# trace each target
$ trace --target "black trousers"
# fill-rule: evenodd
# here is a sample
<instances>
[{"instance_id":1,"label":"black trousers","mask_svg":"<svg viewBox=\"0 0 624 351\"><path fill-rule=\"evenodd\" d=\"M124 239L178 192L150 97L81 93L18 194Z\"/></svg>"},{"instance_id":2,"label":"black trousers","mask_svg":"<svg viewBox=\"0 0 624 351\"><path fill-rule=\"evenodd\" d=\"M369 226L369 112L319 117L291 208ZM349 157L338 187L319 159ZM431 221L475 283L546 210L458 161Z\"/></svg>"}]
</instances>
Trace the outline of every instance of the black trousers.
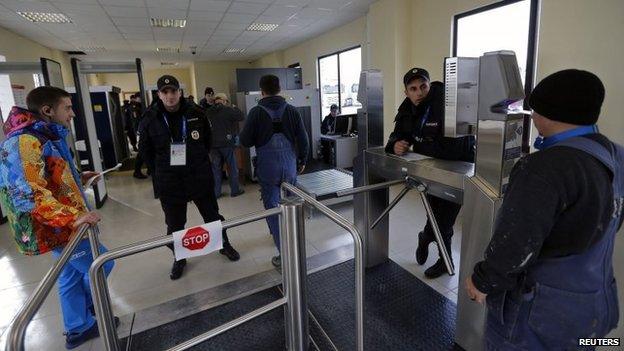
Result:
<instances>
[{"instance_id":1,"label":"black trousers","mask_svg":"<svg viewBox=\"0 0 624 351\"><path fill-rule=\"evenodd\" d=\"M140 152L139 152L136 157L135 160L134 169L134 173L141 173L144 162L143 158Z\"/></svg>"},{"instance_id":2,"label":"black trousers","mask_svg":"<svg viewBox=\"0 0 624 351\"><path fill-rule=\"evenodd\" d=\"M133 148L136 148L137 146L137 139L136 134L133 130L129 130L127 131L126 132L127 136Z\"/></svg>"},{"instance_id":3,"label":"black trousers","mask_svg":"<svg viewBox=\"0 0 624 351\"><path fill-rule=\"evenodd\" d=\"M439 227L444 243L449 250L450 248L451 239L454 233L453 231L453 227L462 205L429 195L426 196L431 206L435 218ZM431 242L435 241L435 235L429 218L424 230L424 238L427 242Z\"/></svg>"},{"instance_id":4,"label":"black trousers","mask_svg":"<svg viewBox=\"0 0 624 351\"><path fill-rule=\"evenodd\" d=\"M175 202L170 202L161 200L161 205L165 215L165 220L167 227L167 235L172 235L172 233L184 229L187 218L187 203L177 201ZM224 220L224 217L219 214L216 199L208 197L192 200L198 209L205 223L206 223L218 220ZM222 234L223 242L224 246L229 245L229 240L225 229L223 229ZM168 247L173 251L173 245L169 243Z\"/></svg>"}]
</instances>

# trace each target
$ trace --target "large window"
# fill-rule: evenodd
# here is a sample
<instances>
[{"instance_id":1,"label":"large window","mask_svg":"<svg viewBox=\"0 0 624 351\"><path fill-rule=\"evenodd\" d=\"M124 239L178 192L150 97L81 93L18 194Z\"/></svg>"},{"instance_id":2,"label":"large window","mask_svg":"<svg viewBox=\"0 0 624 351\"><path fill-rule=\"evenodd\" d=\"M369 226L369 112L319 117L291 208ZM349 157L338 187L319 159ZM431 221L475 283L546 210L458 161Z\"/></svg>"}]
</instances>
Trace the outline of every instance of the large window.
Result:
<instances>
[{"instance_id":1,"label":"large window","mask_svg":"<svg viewBox=\"0 0 624 351\"><path fill-rule=\"evenodd\" d=\"M361 47L356 47L329 55L318 58L319 76L319 87L321 102L321 118L330 113L330 106L334 104L338 105L340 114L354 114L361 105L357 100L358 85L361 68Z\"/></svg>"},{"instance_id":2,"label":"large window","mask_svg":"<svg viewBox=\"0 0 624 351\"><path fill-rule=\"evenodd\" d=\"M535 55L535 39L537 28L538 0L507 0L458 15L454 17L454 29L453 56L474 57L481 56L484 52L503 50L511 50L515 52L526 93L532 88L533 82Z\"/></svg>"}]
</instances>

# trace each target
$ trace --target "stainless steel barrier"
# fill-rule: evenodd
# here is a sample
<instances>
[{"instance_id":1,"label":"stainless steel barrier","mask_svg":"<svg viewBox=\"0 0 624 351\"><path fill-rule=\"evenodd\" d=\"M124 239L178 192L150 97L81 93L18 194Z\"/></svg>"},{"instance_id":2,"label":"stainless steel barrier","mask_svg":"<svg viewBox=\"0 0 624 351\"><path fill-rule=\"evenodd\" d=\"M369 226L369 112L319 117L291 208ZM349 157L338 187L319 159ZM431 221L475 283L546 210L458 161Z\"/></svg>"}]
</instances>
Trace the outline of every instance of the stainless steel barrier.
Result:
<instances>
[{"instance_id":1,"label":"stainless steel barrier","mask_svg":"<svg viewBox=\"0 0 624 351\"><path fill-rule=\"evenodd\" d=\"M89 238L92 248L92 253L95 259L99 254L99 243L96 235L97 231L97 227L92 228L96 230L89 230L89 224L82 224L75 232L65 247L58 259L47 273L16 315L6 331L7 335L5 350L10 351L20 351L24 350L24 342L26 330L28 326L50 292L57 280L63 268L80 242L84 239L85 233L89 232Z\"/></svg>"},{"instance_id":2,"label":"stainless steel barrier","mask_svg":"<svg viewBox=\"0 0 624 351\"><path fill-rule=\"evenodd\" d=\"M335 212L300 189L288 183L282 183L282 198L284 199L288 192L295 195L314 207L334 222L349 232L354 240L355 283L356 341L356 351L363 351L364 339L364 263L363 258L364 254L362 240L361 236L354 224L350 222ZM305 258L305 251L302 256ZM305 250L305 244L302 249Z\"/></svg>"}]
</instances>

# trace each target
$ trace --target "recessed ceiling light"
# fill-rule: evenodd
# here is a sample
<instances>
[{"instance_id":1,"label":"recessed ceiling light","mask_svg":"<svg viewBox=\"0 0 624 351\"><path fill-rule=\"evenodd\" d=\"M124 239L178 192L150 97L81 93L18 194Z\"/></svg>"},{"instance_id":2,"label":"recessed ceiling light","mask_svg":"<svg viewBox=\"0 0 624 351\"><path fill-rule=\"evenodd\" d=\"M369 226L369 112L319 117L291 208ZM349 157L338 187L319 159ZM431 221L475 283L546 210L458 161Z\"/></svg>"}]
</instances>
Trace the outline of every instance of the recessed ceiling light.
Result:
<instances>
[{"instance_id":1,"label":"recessed ceiling light","mask_svg":"<svg viewBox=\"0 0 624 351\"><path fill-rule=\"evenodd\" d=\"M84 52L102 52L107 50L103 47L101 46L86 46L84 47L78 47L78 49Z\"/></svg>"},{"instance_id":2,"label":"recessed ceiling light","mask_svg":"<svg viewBox=\"0 0 624 351\"><path fill-rule=\"evenodd\" d=\"M278 24L264 23L252 23L247 29L247 31L265 31L267 32L275 30L279 25Z\"/></svg>"},{"instance_id":3,"label":"recessed ceiling light","mask_svg":"<svg viewBox=\"0 0 624 351\"><path fill-rule=\"evenodd\" d=\"M18 12L17 13L28 20L32 22L47 23L72 23L71 19L65 15L61 13L51 13L29 12Z\"/></svg>"},{"instance_id":4,"label":"recessed ceiling light","mask_svg":"<svg viewBox=\"0 0 624 351\"><path fill-rule=\"evenodd\" d=\"M176 62L161 62L161 65L164 66L176 66L180 63Z\"/></svg>"},{"instance_id":5,"label":"recessed ceiling light","mask_svg":"<svg viewBox=\"0 0 624 351\"><path fill-rule=\"evenodd\" d=\"M224 53L230 54L241 53L242 53L246 50L244 49L233 48L229 48L224 51Z\"/></svg>"},{"instance_id":6,"label":"recessed ceiling light","mask_svg":"<svg viewBox=\"0 0 624 351\"><path fill-rule=\"evenodd\" d=\"M167 47L158 47L157 50L157 52L166 53L179 53L180 49L179 48Z\"/></svg>"},{"instance_id":7,"label":"recessed ceiling light","mask_svg":"<svg viewBox=\"0 0 624 351\"><path fill-rule=\"evenodd\" d=\"M151 18L150 20L151 26L155 27L172 28L184 28L186 25L186 19L171 19L155 18Z\"/></svg>"}]
</instances>

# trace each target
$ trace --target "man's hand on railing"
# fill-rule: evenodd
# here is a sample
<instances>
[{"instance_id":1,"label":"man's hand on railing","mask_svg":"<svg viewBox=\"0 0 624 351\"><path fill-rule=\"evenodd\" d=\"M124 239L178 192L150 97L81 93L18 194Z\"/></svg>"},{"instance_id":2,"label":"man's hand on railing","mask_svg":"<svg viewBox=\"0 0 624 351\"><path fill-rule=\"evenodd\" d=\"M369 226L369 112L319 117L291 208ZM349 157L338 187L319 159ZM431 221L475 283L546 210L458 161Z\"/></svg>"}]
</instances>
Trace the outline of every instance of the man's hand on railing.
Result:
<instances>
[{"instance_id":1,"label":"man's hand on railing","mask_svg":"<svg viewBox=\"0 0 624 351\"><path fill-rule=\"evenodd\" d=\"M81 226L82 224L86 224L93 225L97 223L101 220L101 217L99 213L94 211L90 211L78 217L74 223L72 227L77 228Z\"/></svg>"},{"instance_id":2,"label":"man's hand on railing","mask_svg":"<svg viewBox=\"0 0 624 351\"><path fill-rule=\"evenodd\" d=\"M99 180L100 177L101 179L101 174L97 172L89 171L84 171L86 172L82 172L80 176L81 176L82 185L86 185L89 180L94 177L97 177L91 182L95 182Z\"/></svg>"}]
</instances>

